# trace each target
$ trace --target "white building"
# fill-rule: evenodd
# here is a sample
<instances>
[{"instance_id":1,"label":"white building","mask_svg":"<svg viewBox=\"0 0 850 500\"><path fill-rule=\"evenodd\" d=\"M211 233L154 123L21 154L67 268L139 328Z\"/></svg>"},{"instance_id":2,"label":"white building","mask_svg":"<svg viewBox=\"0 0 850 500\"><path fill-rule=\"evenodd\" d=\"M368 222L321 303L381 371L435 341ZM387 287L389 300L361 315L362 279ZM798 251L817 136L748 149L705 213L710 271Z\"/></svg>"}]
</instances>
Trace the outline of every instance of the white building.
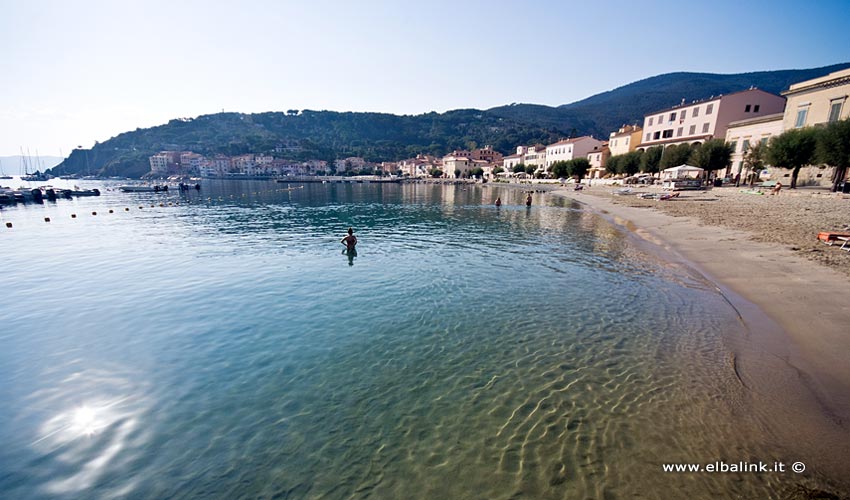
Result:
<instances>
[{"instance_id":1,"label":"white building","mask_svg":"<svg viewBox=\"0 0 850 500\"><path fill-rule=\"evenodd\" d=\"M547 169L556 162L561 161L569 161L575 158L582 157L587 157L588 154L594 151L600 151L604 143L590 136L583 136L577 138L562 140L553 144L548 145L545 149L545 166Z\"/></svg>"},{"instance_id":2,"label":"white building","mask_svg":"<svg viewBox=\"0 0 850 500\"><path fill-rule=\"evenodd\" d=\"M741 174L744 170L743 159L744 155L749 149L751 144L758 142L766 145L771 137L779 135L783 132L783 112L759 117L731 122L728 126L725 139L732 147L731 166L724 174L731 175Z\"/></svg>"}]
</instances>

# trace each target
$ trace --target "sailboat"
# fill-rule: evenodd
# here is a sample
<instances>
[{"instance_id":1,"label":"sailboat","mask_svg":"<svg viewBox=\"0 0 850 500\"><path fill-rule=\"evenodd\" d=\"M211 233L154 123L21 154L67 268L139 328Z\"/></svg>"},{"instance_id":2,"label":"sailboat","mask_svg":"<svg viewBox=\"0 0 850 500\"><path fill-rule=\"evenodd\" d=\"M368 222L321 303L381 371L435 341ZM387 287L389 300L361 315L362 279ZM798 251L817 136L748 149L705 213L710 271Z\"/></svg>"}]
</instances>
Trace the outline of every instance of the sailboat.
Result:
<instances>
[{"instance_id":1,"label":"sailboat","mask_svg":"<svg viewBox=\"0 0 850 500\"><path fill-rule=\"evenodd\" d=\"M37 170L31 174L29 172L29 165L30 159L29 155L24 157L25 175L21 177L21 181L36 181L34 182L43 181L48 181L51 177L45 173L43 173L39 170ZM23 150L21 150L22 155L23 157Z\"/></svg>"},{"instance_id":2,"label":"sailboat","mask_svg":"<svg viewBox=\"0 0 850 500\"><path fill-rule=\"evenodd\" d=\"M0 179L13 179L13 177L5 174L5 173L2 167L2 161L0 161Z\"/></svg>"}]
</instances>

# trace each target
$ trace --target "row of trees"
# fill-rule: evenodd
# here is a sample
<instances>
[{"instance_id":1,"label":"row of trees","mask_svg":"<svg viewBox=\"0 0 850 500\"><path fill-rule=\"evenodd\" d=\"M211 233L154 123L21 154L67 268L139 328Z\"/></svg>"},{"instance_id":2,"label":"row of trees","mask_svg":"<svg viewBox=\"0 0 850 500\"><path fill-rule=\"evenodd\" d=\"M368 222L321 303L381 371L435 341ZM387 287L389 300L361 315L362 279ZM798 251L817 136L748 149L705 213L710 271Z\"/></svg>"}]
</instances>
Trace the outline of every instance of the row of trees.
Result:
<instances>
[{"instance_id":1,"label":"row of trees","mask_svg":"<svg viewBox=\"0 0 850 500\"><path fill-rule=\"evenodd\" d=\"M753 169L760 169L765 164L792 170L790 188L796 188L799 173L802 167L809 165L826 165L834 167L832 179L834 191L838 190L839 184L843 181L850 166L850 118L829 123L824 127L809 127L789 130L773 138L766 144L759 142L751 144L749 150L745 152L744 162Z\"/></svg>"},{"instance_id":2,"label":"row of trees","mask_svg":"<svg viewBox=\"0 0 850 500\"><path fill-rule=\"evenodd\" d=\"M728 165L733 151L731 146L721 139L709 140L702 144L683 144L675 145L664 148L660 146L651 147L644 151L635 151L620 155L610 157L606 163L606 172L613 174L634 175L639 172L653 174L665 169L685 164L689 164L710 171L725 169Z\"/></svg>"},{"instance_id":3,"label":"row of trees","mask_svg":"<svg viewBox=\"0 0 850 500\"><path fill-rule=\"evenodd\" d=\"M744 152L743 163L753 184L758 176L758 172L766 165L792 170L790 188L796 188L799 173L802 167L809 165L825 165L834 167L832 180L834 192L844 179L850 164L850 118L830 123L824 127L809 127L789 130L765 142L757 141L749 144ZM729 165L734 146L721 139L713 139L701 144L680 144L664 148L659 146L610 157L606 164L606 171L611 174L634 175L639 172L653 174L685 163L705 169L706 173L726 169Z\"/></svg>"}]
</instances>

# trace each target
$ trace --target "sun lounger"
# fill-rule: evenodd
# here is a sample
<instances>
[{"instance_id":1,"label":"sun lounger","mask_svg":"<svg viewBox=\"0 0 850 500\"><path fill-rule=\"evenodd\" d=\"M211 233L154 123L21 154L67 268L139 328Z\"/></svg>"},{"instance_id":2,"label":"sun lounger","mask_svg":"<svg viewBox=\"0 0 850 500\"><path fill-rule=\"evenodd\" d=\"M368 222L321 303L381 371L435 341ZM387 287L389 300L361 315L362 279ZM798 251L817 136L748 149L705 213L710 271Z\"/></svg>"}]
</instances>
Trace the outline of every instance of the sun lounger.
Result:
<instances>
[{"instance_id":1,"label":"sun lounger","mask_svg":"<svg viewBox=\"0 0 850 500\"><path fill-rule=\"evenodd\" d=\"M850 237L846 236L840 236L836 238L836 241L843 241L842 245L840 249L850 252Z\"/></svg>"},{"instance_id":2,"label":"sun lounger","mask_svg":"<svg viewBox=\"0 0 850 500\"><path fill-rule=\"evenodd\" d=\"M818 233L817 239L823 242L828 245L833 245L838 241L842 241L847 245L847 238L850 238L850 233L839 233L823 231ZM846 246L850 247L850 245Z\"/></svg>"}]
</instances>

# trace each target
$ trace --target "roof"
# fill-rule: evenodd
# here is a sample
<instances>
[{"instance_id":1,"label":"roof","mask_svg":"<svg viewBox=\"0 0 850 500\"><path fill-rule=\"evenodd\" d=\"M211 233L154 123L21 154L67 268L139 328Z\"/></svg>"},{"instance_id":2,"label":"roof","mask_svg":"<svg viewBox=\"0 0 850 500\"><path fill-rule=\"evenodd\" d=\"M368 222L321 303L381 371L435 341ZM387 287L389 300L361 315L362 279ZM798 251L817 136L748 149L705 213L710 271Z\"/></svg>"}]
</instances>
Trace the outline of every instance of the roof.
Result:
<instances>
[{"instance_id":1,"label":"roof","mask_svg":"<svg viewBox=\"0 0 850 500\"><path fill-rule=\"evenodd\" d=\"M670 111L677 110L715 101L719 101L725 97L748 92L759 92L776 96L777 97L782 97L754 87L749 89L739 91L728 94L721 94L717 96L713 96L699 100L695 100L689 103L681 104L645 114L644 116L648 117Z\"/></svg>"},{"instance_id":2,"label":"roof","mask_svg":"<svg viewBox=\"0 0 850 500\"><path fill-rule=\"evenodd\" d=\"M561 145L572 144L582 140L589 139L593 139L593 137L589 136L583 136L581 137L573 138L562 140L552 144L548 145L547 148L550 147Z\"/></svg>"},{"instance_id":3,"label":"roof","mask_svg":"<svg viewBox=\"0 0 850 500\"><path fill-rule=\"evenodd\" d=\"M728 128L730 128L738 126L742 126L766 122L775 121L781 121L784 117L784 113L777 113L741 120L733 121L728 124Z\"/></svg>"},{"instance_id":4,"label":"roof","mask_svg":"<svg viewBox=\"0 0 850 500\"><path fill-rule=\"evenodd\" d=\"M503 159L509 159L520 158L523 156L519 154L513 154L515 155L504 156Z\"/></svg>"}]
</instances>

